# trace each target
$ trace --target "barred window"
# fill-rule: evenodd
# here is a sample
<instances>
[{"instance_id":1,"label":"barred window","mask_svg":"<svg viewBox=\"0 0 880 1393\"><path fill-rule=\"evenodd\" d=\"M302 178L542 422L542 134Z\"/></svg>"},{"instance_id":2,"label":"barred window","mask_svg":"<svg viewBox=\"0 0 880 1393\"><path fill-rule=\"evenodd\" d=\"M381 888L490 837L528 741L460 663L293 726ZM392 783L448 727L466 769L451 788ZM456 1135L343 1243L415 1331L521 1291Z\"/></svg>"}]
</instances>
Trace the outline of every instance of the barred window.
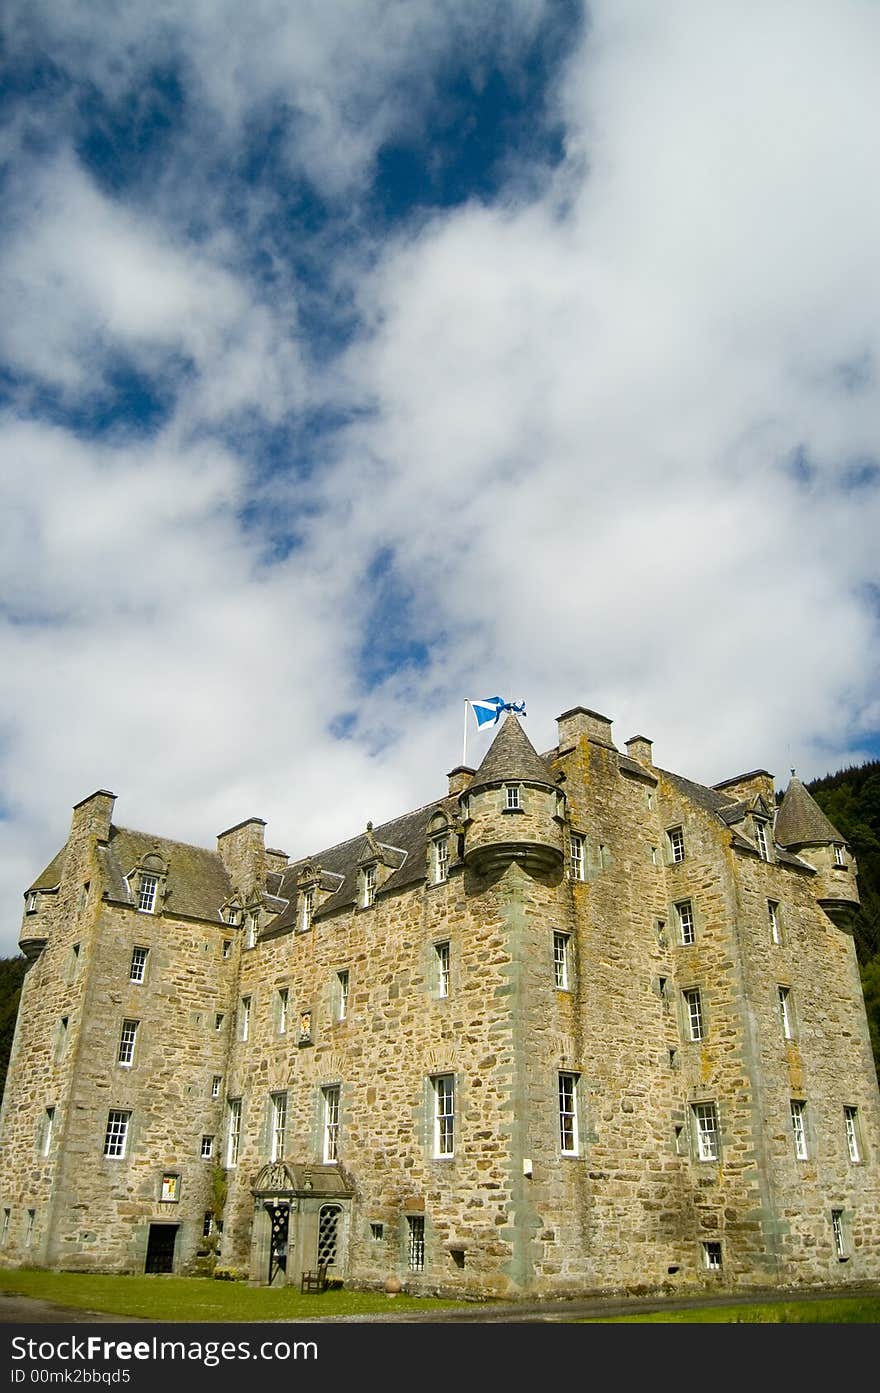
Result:
<instances>
[{"instance_id":1,"label":"barred window","mask_svg":"<svg viewBox=\"0 0 880 1393\"><path fill-rule=\"evenodd\" d=\"M423 1215L408 1215L407 1220L407 1261L410 1271L422 1272L424 1268L425 1256L425 1221Z\"/></svg>"}]
</instances>

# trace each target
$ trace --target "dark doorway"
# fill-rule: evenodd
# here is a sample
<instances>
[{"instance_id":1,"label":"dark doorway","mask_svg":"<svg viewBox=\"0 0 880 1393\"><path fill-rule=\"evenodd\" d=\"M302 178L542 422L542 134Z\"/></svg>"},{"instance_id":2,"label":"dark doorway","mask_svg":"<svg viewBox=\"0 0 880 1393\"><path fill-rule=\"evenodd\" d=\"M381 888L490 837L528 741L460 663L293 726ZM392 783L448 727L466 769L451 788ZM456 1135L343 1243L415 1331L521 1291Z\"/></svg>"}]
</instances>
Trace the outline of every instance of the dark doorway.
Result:
<instances>
[{"instance_id":1,"label":"dark doorway","mask_svg":"<svg viewBox=\"0 0 880 1393\"><path fill-rule=\"evenodd\" d=\"M289 1215L288 1204L278 1204L271 1206L267 1206L271 1221L271 1239L269 1273L269 1285L272 1285L279 1273L283 1283L287 1265Z\"/></svg>"},{"instance_id":2,"label":"dark doorway","mask_svg":"<svg viewBox=\"0 0 880 1393\"><path fill-rule=\"evenodd\" d=\"M164 1224L150 1224L145 1269L145 1273L173 1273L174 1253L178 1225Z\"/></svg>"}]
</instances>

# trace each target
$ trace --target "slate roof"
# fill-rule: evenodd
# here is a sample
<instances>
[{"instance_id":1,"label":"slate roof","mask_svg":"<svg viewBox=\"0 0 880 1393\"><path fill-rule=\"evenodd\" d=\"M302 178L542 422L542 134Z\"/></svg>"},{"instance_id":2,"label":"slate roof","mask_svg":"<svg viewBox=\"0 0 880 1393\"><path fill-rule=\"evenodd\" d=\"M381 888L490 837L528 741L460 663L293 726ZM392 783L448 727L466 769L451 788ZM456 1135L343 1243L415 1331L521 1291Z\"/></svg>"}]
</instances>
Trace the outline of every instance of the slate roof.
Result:
<instances>
[{"instance_id":1,"label":"slate roof","mask_svg":"<svg viewBox=\"0 0 880 1393\"><path fill-rule=\"evenodd\" d=\"M555 775L534 748L514 714L510 712L486 753L470 784L470 789L477 789L488 785L512 780L534 782L556 787Z\"/></svg>"},{"instance_id":2,"label":"slate roof","mask_svg":"<svg viewBox=\"0 0 880 1393\"><path fill-rule=\"evenodd\" d=\"M793 775L776 817L776 840L782 845L788 847L805 844L835 842L844 843L845 839L833 825L800 780Z\"/></svg>"},{"instance_id":3,"label":"slate roof","mask_svg":"<svg viewBox=\"0 0 880 1393\"><path fill-rule=\"evenodd\" d=\"M133 903L132 891L126 887L125 877L144 855L157 851L168 863L166 908L172 913L186 916L219 921L221 908L232 892L231 882L217 852L135 831L111 826L109 842L98 849L105 872L109 898L128 904Z\"/></svg>"},{"instance_id":4,"label":"slate roof","mask_svg":"<svg viewBox=\"0 0 880 1393\"><path fill-rule=\"evenodd\" d=\"M56 889L59 885L62 877L66 854L66 847L63 847L56 855L49 864L35 880L29 888L31 890L49 890Z\"/></svg>"}]
</instances>

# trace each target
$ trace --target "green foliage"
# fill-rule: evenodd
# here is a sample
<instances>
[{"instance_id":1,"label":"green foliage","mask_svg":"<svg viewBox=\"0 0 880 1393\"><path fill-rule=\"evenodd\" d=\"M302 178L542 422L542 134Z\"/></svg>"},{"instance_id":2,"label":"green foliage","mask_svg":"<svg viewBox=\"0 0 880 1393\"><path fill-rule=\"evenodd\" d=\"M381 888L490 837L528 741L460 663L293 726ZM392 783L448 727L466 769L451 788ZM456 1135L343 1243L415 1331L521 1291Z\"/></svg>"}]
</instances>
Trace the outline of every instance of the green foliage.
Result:
<instances>
[{"instance_id":1,"label":"green foliage","mask_svg":"<svg viewBox=\"0 0 880 1393\"><path fill-rule=\"evenodd\" d=\"M808 791L851 847L858 864L858 884L861 906L854 922L854 938L858 957L876 1069L880 1076L880 761L871 761L859 767L852 767L807 784Z\"/></svg>"},{"instance_id":2,"label":"green foliage","mask_svg":"<svg viewBox=\"0 0 880 1393\"><path fill-rule=\"evenodd\" d=\"M21 989L27 963L25 958L20 955L14 958L0 958L0 1099L3 1094L14 1033Z\"/></svg>"}]
</instances>

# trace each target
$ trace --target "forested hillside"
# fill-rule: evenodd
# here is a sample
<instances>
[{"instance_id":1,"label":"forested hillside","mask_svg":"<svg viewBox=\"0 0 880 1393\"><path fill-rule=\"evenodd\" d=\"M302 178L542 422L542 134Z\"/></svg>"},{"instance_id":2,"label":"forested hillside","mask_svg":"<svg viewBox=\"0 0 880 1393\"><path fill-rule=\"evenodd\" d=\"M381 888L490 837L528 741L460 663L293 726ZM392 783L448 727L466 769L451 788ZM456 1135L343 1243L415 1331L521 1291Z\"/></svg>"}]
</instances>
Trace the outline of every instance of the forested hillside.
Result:
<instances>
[{"instance_id":1,"label":"forested hillside","mask_svg":"<svg viewBox=\"0 0 880 1393\"><path fill-rule=\"evenodd\" d=\"M861 908L855 920L854 934L866 1003L876 1066L880 1075L880 761L874 761L826 776L806 785L813 797L850 845L858 861ZM0 1096L5 1080L26 959L20 957L0 959Z\"/></svg>"},{"instance_id":2,"label":"forested hillside","mask_svg":"<svg viewBox=\"0 0 880 1393\"><path fill-rule=\"evenodd\" d=\"M858 885L862 907L855 920L854 933L871 1033L875 1064L880 1076L880 761L872 761L858 767L851 767L805 785L837 829L849 843L858 863Z\"/></svg>"}]
</instances>

